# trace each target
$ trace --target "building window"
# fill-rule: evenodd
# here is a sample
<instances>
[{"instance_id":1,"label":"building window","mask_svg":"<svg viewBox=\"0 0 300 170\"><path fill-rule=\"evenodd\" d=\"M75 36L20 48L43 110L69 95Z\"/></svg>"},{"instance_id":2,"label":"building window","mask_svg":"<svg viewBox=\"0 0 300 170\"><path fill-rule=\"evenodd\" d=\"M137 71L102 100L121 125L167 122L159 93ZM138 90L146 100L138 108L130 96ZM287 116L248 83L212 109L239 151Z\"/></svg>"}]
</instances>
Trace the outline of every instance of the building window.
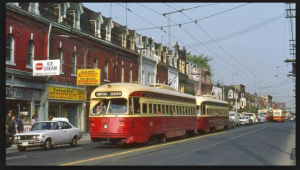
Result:
<instances>
[{"instance_id":1,"label":"building window","mask_svg":"<svg viewBox=\"0 0 300 170\"><path fill-rule=\"evenodd\" d=\"M101 24L100 19L99 17L96 21L95 32L95 36L101 38Z\"/></svg>"},{"instance_id":2,"label":"building window","mask_svg":"<svg viewBox=\"0 0 300 170\"><path fill-rule=\"evenodd\" d=\"M77 75L76 74L76 68L77 60L77 56L76 52L74 52L72 58L72 67L71 74Z\"/></svg>"},{"instance_id":3,"label":"building window","mask_svg":"<svg viewBox=\"0 0 300 170\"><path fill-rule=\"evenodd\" d=\"M159 83L159 75L157 75L157 79L156 83Z\"/></svg>"},{"instance_id":4,"label":"building window","mask_svg":"<svg viewBox=\"0 0 300 170\"><path fill-rule=\"evenodd\" d=\"M132 81L132 68L130 68L130 74L129 77L131 83Z\"/></svg>"},{"instance_id":5,"label":"building window","mask_svg":"<svg viewBox=\"0 0 300 170\"><path fill-rule=\"evenodd\" d=\"M124 82L124 66L122 64L121 73L121 82Z\"/></svg>"},{"instance_id":6,"label":"building window","mask_svg":"<svg viewBox=\"0 0 300 170\"><path fill-rule=\"evenodd\" d=\"M39 15L40 14L39 11L39 3L29 3L29 6L28 11L35 14Z\"/></svg>"},{"instance_id":7,"label":"building window","mask_svg":"<svg viewBox=\"0 0 300 170\"><path fill-rule=\"evenodd\" d=\"M228 93L228 98L233 98L233 91L231 89Z\"/></svg>"},{"instance_id":8,"label":"building window","mask_svg":"<svg viewBox=\"0 0 300 170\"><path fill-rule=\"evenodd\" d=\"M93 67L95 69L99 68L98 67L98 59L96 58L94 58Z\"/></svg>"},{"instance_id":9,"label":"building window","mask_svg":"<svg viewBox=\"0 0 300 170\"><path fill-rule=\"evenodd\" d=\"M28 43L27 48L27 56L26 65L27 67L31 67L32 68L33 61L34 57L34 43L31 39Z\"/></svg>"},{"instance_id":10,"label":"building window","mask_svg":"<svg viewBox=\"0 0 300 170\"><path fill-rule=\"evenodd\" d=\"M6 39L6 61L13 63L14 63L14 36L13 38L12 34L9 34Z\"/></svg>"},{"instance_id":11,"label":"building window","mask_svg":"<svg viewBox=\"0 0 300 170\"><path fill-rule=\"evenodd\" d=\"M165 78L163 78L163 84L165 84Z\"/></svg>"},{"instance_id":12,"label":"building window","mask_svg":"<svg viewBox=\"0 0 300 170\"><path fill-rule=\"evenodd\" d=\"M57 54L57 58L60 59L60 74L63 74L63 53L62 48L59 48Z\"/></svg>"},{"instance_id":13,"label":"building window","mask_svg":"<svg viewBox=\"0 0 300 170\"><path fill-rule=\"evenodd\" d=\"M108 80L108 61L106 61L104 67L104 79Z\"/></svg>"}]
</instances>

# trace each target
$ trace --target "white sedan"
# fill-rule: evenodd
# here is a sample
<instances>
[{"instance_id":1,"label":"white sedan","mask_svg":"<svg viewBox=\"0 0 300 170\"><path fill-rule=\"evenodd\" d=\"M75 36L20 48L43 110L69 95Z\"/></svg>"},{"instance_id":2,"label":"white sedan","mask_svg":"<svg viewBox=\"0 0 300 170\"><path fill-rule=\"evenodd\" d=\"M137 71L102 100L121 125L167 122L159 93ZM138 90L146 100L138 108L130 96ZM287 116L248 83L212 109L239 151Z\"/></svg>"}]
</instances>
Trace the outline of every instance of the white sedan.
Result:
<instances>
[{"instance_id":1,"label":"white sedan","mask_svg":"<svg viewBox=\"0 0 300 170\"><path fill-rule=\"evenodd\" d=\"M249 127L250 123L250 119L249 121L250 118L247 116L243 116L245 117L239 117L240 123L242 125L248 125Z\"/></svg>"},{"instance_id":2,"label":"white sedan","mask_svg":"<svg viewBox=\"0 0 300 170\"><path fill-rule=\"evenodd\" d=\"M27 147L29 147L38 146L48 150L53 148L53 145L65 144L69 144L72 146L77 146L77 141L81 139L82 137L82 130L73 126L73 125L66 121L54 120L51 121L41 121L34 124L29 132L25 132L16 134L14 136L14 143L18 145L17 146L19 151L25 151Z\"/></svg>"}]
</instances>

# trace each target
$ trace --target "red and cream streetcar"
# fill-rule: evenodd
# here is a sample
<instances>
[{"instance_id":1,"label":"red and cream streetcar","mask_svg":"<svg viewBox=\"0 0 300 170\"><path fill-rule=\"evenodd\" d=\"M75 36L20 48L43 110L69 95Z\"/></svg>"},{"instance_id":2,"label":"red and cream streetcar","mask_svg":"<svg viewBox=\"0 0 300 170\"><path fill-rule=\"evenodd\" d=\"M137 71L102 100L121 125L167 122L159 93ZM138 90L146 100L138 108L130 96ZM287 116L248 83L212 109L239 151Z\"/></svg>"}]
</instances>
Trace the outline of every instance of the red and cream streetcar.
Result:
<instances>
[{"instance_id":1,"label":"red and cream streetcar","mask_svg":"<svg viewBox=\"0 0 300 170\"><path fill-rule=\"evenodd\" d=\"M228 102L220 100L214 98L209 95L205 95L201 96L196 96L197 108L197 128L198 132L202 132L200 131L207 132L213 132L217 130L226 129L228 128L229 124L229 107Z\"/></svg>"},{"instance_id":2,"label":"red and cream streetcar","mask_svg":"<svg viewBox=\"0 0 300 170\"><path fill-rule=\"evenodd\" d=\"M286 111L282 109L273 109L273 121L276 122L274 121L283 122L285 121L286 114Z\"/></svg>"},{"instance_id":3,"label":"red and cream streetcar","mask_svg":"<svg viewBox=\"0 0 300 170\"><path fill-rule=\"evenodd\" d=\"M268 122L272 121L273 111L270 109L262 108L264 109L259 109L258 112L258 114L264 114L265 116L265 121Z\"/></svg>"},{"instance_id":4,"label":"red and cream streetcar","mask_svg":"<svg viewBox=\"0 0 300 170\"><path fill-rule=\"evenodd\" d=\"M90 135L93 142L107 141L108 140L113 143L123 144L138 143L143 143L151 141L164 142L168 138L178 137L187 135L197 133L197 128L196 124L197 120L196 115L196 97L173 90L140 85L135 83L110 83L98 87L91 93L89 118L90 122ZM97 108L101 107L102 113L97 113Z\"/></svg>"}]
</instances>

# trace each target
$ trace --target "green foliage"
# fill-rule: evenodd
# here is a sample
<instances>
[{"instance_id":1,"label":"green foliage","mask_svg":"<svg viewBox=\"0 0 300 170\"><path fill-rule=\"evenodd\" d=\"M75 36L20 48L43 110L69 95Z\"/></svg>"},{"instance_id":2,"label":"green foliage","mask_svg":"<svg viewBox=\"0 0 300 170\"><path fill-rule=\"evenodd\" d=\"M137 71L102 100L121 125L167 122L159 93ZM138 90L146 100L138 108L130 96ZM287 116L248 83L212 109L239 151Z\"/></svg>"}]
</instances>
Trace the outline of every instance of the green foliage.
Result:
<instances>
[{"instance_id":1,"label":"green foliage","mask_svg":"<svg viewBox=\"0 0 300 170\"><path fill-rule=\"evenodd\" d=\"M208 63L208 62L214 60L210 57L206 56L203 55L205 54L197 55L199 56L195 55L191 55L191 52L187 52L189 53L186 53L187 60L191 61L201 66L207 70L205 73L206 74L210 76L212 76L211 71L211 67Z\"/></svg>"}]
</instances>

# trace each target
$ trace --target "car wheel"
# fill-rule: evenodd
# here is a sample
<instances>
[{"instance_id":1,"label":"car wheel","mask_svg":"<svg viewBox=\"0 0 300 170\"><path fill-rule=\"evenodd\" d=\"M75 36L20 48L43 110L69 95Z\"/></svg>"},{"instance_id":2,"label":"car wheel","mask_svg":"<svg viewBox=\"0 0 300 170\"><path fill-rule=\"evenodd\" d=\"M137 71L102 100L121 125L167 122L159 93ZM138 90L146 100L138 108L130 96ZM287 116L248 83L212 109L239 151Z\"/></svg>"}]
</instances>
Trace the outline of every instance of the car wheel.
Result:
<instances>
[{"instance_id":1,"label":"car wheel","mask_svg":"<svg viewBox=\"0 0 300 170\"><path fill-rule=\"evenodd\" d=\"M18 145L18 150L22 152L23 151L25 151L27 147L21 146Z\"/></svg>"},{"instance_id":2,"label":"car wheel","mask_svg":"<svg viewBox=\"0 0 300 170\"><path fill-rule=\"evenodd\" d=\"M52 142L51 139L47 139L44 144L43 148L47 150L49 150L53 148Z\"/></svg>"},{"instance_id":3,"label":"car wheel","mask_svg":"<svg viewBox=\"0 0 300 170\"><path fill-rule=\"evenodd\" d=\"M77 146L77 138L75 137L74 136L70 144L72 146Z\"/></svg>"}]
</instances>

